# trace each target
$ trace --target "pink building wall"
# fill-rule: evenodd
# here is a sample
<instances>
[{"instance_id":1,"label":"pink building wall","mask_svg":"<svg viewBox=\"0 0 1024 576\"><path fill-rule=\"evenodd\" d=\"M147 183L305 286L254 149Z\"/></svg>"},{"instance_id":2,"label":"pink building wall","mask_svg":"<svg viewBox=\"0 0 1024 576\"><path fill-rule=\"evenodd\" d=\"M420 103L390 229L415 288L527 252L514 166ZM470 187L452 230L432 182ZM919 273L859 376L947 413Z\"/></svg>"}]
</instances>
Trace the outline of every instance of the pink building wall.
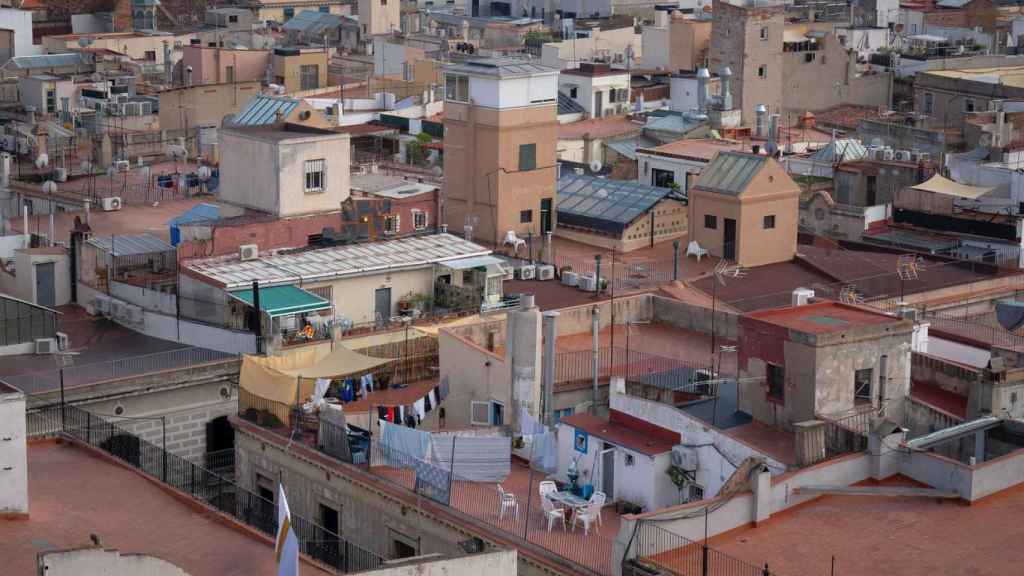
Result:
<instances>
[{"instance_id":1,"label":"pink building wall","mask_svg":"<svg viewBox=\"0 0 1024 576\"><path fill-rule=\"evenodd\" d=\"M183 50L182 67L193 66L192 83L196 85L225 83L229 81L227 71L228 67L233 66L235 70L234 81L261 81L265 79L267 66L270 58L269 51L265 50L239 50L223 48L213 48L198 46L185 46Z\"/></svg>"}]
</instances>

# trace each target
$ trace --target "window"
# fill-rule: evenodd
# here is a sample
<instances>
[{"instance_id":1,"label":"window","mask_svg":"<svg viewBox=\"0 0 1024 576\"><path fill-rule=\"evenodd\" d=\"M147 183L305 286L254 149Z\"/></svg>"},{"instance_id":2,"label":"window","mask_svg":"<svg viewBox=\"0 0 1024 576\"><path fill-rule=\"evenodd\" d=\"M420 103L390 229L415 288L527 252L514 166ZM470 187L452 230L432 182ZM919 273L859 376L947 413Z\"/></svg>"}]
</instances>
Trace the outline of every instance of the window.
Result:
<instances>
[{"instance_id":1,"label":"window","mask_svg":"<svg viewBox=\"0 0 1024 576\"><path fill-rule=\"evenodd\" d=\"M562 418L572 415L574 411L574 407L570 407L560 410L555 409L554 414L555 423L559 423Z\"/></svg>"},{"instance_id":2,"label":"window","mask_svg":"<svg viewBox=\"0 0 1024 576\"><path fill-rule=\"evenodd\" d=\"M930 92L925 92L923 95L922 112L927 115L930 115L934 113L934 94Z\"/></svg>"},{"instance_id":3,"label":"window","mask_svg":"<svg viewBox=\"0 0 1024 576\"><path fill-rule=\"evenodd\" d=\"M772 364L768 364L766 371L768 391L767 395L770 400L783 401L785 396L785 378L784 367Z\"/></svg>"},{"instance_id":4,"label":"window","mask_svg":"<svg viewBox=\"0 0 1024 576\"><path fill-rule=\"evenodd\" d=\"M300 65L300 90L310 90L319 88L319 66L315 64L309 65Z\"/></svg>"},{"instance_id":5,"label":"window","mask_svg":"<svg viewBox=\"0 0 1024 576\"><path fill-rule=\"evenodd\" d=\"M571 98L576 99L578 98L578 88L574 86L570 88L569 94Z\"/></svg>"},{"instance_id":6,"label":"window","mask_svg":"<svg viewBox=\"0 0 1024 576\"><path fill-rule=\"evenodd\" d=\"M316 160L306 160L304 167L305 181L304 191L307 193L319 193L325 191L325 159L318 159Z\"/></svg>"},{"instance_id":7,"label":"window","mask_svg":"<svg viewBox=\"0 0 1024 576\"><path fill-rule=\"evenodd\" d=\"M775 229L775 215L766 215L763 219L763 229Z\"/></svg>"},{"instance_id":8,"label":"window","mask_svg":"<svg viewBox=\"0 0 1024 576\"><path fill-rule=\"evenodd\" d=\"M872 368L856 370L854 376L854 398L855 402L871 402L871 383L873 372Z\"/></svg>"},{"instance_id":9,"label":"window","mask_svg":"<svg viewBox=\"0 0 1024 576\"><path fill-rule=\"evenodd\" d=\"M608 102L610 103L614 103L618 102L618 91L614 89L608 91Z\"/></svg>"},{"instance_id":10,"label":"window","mask_svg":"<svg viewBox=\"0 0 1024 576\"><path fill-rule=\"evenodd\" d=\"M806 52L805 55L805 63L811 63L815 61L816 57L816 53L814 52Z\"/></svg>"},{"instance_id":11,"label":"window","mask_svg":"<svg viewBox=\"0 0 1024 576\"><path fill-rule=\"evenodd\" d=\"M234 83L235 79L235 71L234 66L226 66L226 78L228 83Z\"/></svg>"},{"instance_id":12,"label":"window","mask_svg":"<svg viewBox=\"0 0 1024 576\"><path fill-rule=\"evenodd\" d=\"M704 215L704 227L707 229L717 229L717 217L714 215Z\"/></svg>"},{"instance_id":13,"label":"window","mask_svg":"<svg viewBox=\"0 0 1024 576\"><path fill-rule=\"evenodd\" d=\"M284 8L283 9L283 16L286 21L294 17L295 10L294 7L286 7Z\"/></svg>"},{"instance_id":14,"label":"window","mask_svg":"<svg viewBox=\"0 0 1024 576\"><path fill-rule=\"evenodd\" d=\"M156 62L156 51L145 51L144 58L144 60L152 62Z\"/></svg>"},{"instance_id":15,"label":"window","mask_svg":"<svg viewBox=\"0 0 1024 576\"><path fill-rule=\"evenodd\" d=\"M46 106L47 112L51 114L56 112L56 95L54 89L46 89Z\"/></svg>"},{"instance_id":16,"label":"window","mask_svg":"<svg viewBox=\"0 0 1024 576\"><path fill-rule=\"evenodd\" d=\"M493 401L490 402L490 410L491 420L490 424L493 426L504 426L504 406L501 402Z\"/></svg>"},{"instance_id":17,"label":"window","mask_svg":"<svg viewBox=\"0 0 1024 576\"><path fill-rule=\"evenodd\" d=\"M635 455L628 452L624 454L624 466L630 467L635 465Z\"/></svg>"},{"instance_id":18,"label":"window","mask_svg":"<svg viewBox=\"0 0 1024 576\"><path fill-rule=\"evenodd\" d=\"M765 65L760 65L757 70L758 72L758 78L763 79L767 78L767 66Z\"/></svg>"},{"instance_id":19,"label":"window","mask_svg":"<svg viewBox=\"0 0 1024 576\"><path fill-rule=\"evenodd\" d=\"M704 491L703 487L697 484L690 483L689 486L688 501L692 502L695 501L699 501L704 499Z\"/></svg>"},{"instance_id":20,"label":"window","mask_svg":"<svg viewBox=\"0 0 1024 576\"><path fill-rule=\"evenodd\" d=\"M761 40L764 41L768 40L768 28L763 26L760 30L759 35Z\"/></svg>"},{"instance_id":21,"label":"window","mask_svg":"<svg viewBox=\"0 0 1024 576\"><path fill-rule=\"evenodd\" d=\"M464 102L468 102L469 98L468 94L469 90L468 86L469 82L469 77L457 75L449 74L445 76L445 99L449 101Z\"/></svg>"},{"instance_id":22,"label":"window","mask_svg":"<svg viewBox=\"0 0 1024 576\"><path fill-rule=\"evenodd\" d=\"M427 213L420 210L412 210L413 220L413 226L415 230L424 230L427 226Z\"/></svg>"},{"instance_id":23,"label":"window","mask_svg":"<svg viewBox=\"0 0 1024 576\"><path fill-rule=\"evenodd\" d=\"M520 213L520 223L532 223L532 210L522 210Z\"/></svg>"},{"instance_id":24,"label":"window","mask_svg":"<svg viewBox=\"0 0 1024 576\"><path fill-rule=\"evenodd\" d=\"M389 215L384 217L384 233L389 235L393 235L398 233L400 228L400 219L398 215Z\"/></svg>"},{"instance_id":25,"label":"window","mask_svg":"<svg viewBox=\"0 0 1024 576\"><path fill-rule=\"evenodd\" d=\"M519 160L518 167L519 171L526 171L536 169L536 144L523 144L519 146Z\"/></svg>"},{"instance_id":26,"label":"window","mask_svg":"<svg viewBox=\"0 0 1024 576\"><path fill-rule=\"evenodd\" d=\"M493 401L471 401L471 407L470 420L472 425L493 426L500 426L504 424L504 406L501 402Z\"/></svg>"},{"instance_id":27,"label":"window","mask_svg":"<svg viewBox=\"0 0 1024 576\"><path fill-rule=\"evenodd\" d=\"M665 188L670 188L674 182L674 172L670 170L656 169L652 169L652 174L651 181L653 186Z\"/></svg>"},{"instance_id":28,"label":"window","mask_svg":"<svg viewBox=\"0 0 1024 576\"><path fill-rule=\"evenodd\" d=\"M974 99L970 98L966 98L964 101L964 112L968 113L972 113L976 111Z\"/></svg>"},{"instance_id":29,"label":"window","mask_svg":"<svg viewBox=\"0 0 1024 576\"><path fill-rule=\"evenodd\" d=\"M229 15L228 18L228 22L231 23L237 23L238 21L238 16L236 15Z\"/></svg>"}]
</instances>

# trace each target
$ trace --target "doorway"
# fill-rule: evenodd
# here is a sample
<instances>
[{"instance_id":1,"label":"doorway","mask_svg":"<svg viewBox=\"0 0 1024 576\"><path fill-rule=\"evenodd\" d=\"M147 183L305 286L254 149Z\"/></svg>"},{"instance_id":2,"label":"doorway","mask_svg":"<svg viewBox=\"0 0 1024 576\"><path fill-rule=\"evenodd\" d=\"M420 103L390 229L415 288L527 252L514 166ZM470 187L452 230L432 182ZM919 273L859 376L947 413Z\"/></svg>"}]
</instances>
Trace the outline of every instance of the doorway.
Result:
<instances>
[{"instance_id":1,"label":"doorway","mask_svg":"<svg viewBox=\"0 0 1024 576\"><path fill-rule=\"evenodd\" d=\"M552 230L551 222L552 208L552 199L548 198L541 199L540 210L540 223L542 236Z\"/></svg>"},{"instance_id":2,"label":"doorway","mask_svg":"<svg viewBox=\"0 0 1024 576\"><path fill-rule=\"evenodd\" d=\"M736 257L736 222L734 219L726 218L724 220L723 257L728 260L734 261Z\"/></svg>"},{"instance_id":3,"label":"doorway","mask_svg":"<svg viewBox=\"0 0 1024 576\"><path fill-rule=\"evenodd\" d=\"M386 288L378 288L375 292L375 314L378 325L384 325L389 322L391 315L391 287Z\"/></svg>"},{"instance_id":4,"label":"doorway","mask_svg":"<svg viewBox=\"0 0 1024 576\"><path fill-rule=\"evenodd\" d=\"M877 201L877 177L873 175L868 175L866 178L866 201L865 206L874 206Z\"/></svg>"},{"instance_id":5,"label":"doorway","mask_svg":"<svg viewBox=\"0 0 1024 576\"><path fill-rule=\"evenodd\" d=\"M602 490L606 495L607 501L614 501L614 479L615 457L615 449L613 445L607 443L603 443L601 458L601 470L602 468L601 483Z\"/></svg>"},{"instance_id":6,"label":"doorway","mask_svg":"<svg viewBox=\"0 0 1024 576\"><path fill-rule=\"evenodd\" d=\"M321 503L319 506L319 522L326 532L322 537L323 543L320 551L322 555L322 560L332 566L342 566L341 559L341 543L340 538L341 530L339 510L330 506Z\"/></svg>"},{"instance_id":7,"label":"doorway","mask_svg":"<svg viewBox=\"0 0 1024 576\"><path fill-rule=\"evenodd\" d=\"M41 306L54 307L55 303L54 272L54 262L40 263L35 264L36 284L36 303Z\"/></svg>"},{"instance_id":8,"label":"doorway","mask_svg":"<svg viewBox=\"0 0 1024 576\"><path fill-rule=\"evenodd\" d=\"M599 92L595 92L595 102L594 109L592 115L595 118L599 118L603 116L602 112L603 110L603 92L597 91Z\"/></svg>"}]
</instances>

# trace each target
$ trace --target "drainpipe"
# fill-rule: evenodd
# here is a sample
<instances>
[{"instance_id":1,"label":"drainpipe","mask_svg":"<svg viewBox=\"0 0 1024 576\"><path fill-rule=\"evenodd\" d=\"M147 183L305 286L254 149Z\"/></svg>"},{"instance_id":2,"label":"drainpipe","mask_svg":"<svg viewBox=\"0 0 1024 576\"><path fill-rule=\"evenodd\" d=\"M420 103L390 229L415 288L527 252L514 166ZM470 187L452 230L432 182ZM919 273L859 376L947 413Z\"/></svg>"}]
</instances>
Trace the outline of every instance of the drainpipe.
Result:
<instances>
[{"instance_id":1,"label":"drainpipe","mask_svg":"<svg viewBox=\"0 0 1024 576\"><path fill-rule=\"evenodd\" d=\"M599 306L592 306L592 408L591 413L597 416L599 371Z\"/></svg>"},{"instance_id":2,"label":"drainpipe","mask_svg":"<svg viewBox=\"0 0 1024 576\"><path fill-rule=\"evenodd\" d=\"M879 411L883 417L885 414L886 388L888 379L887 366L888 357L884 354L880 356L879 363L878 393L879 401Z\"/></svg>"},{"instance_id":3,"label":"drainpipe","mask_svg":"<svg viewBox=\"0 0 1024 576\"><path fill-rule=\"evenodd\" d=\"M680 242L678 239L673 241L673 281L678 281L679 277L679 256Z\"/></svg>"},{"instance_id":4,"label":"drainpipe","mask_svg":"<svg viewBox=\"0 0 1024 576\"><path fill-rule=\"evenodd\" d=\"M263 351L262 340L262 316L260 306L259 281L255 279L252 283L253 299L253 304L255 311L255 321L256 349L257 354L261 354Z\"/></svg>"},{"instance_id":5,"label":"drainpipe","mask_svg":"<svg viewBox=\"0 0 1024 576\"><path fill-rule=\"evenodd\" d=\"M542 360L542 372L543 412L540 420L549 425L554 425L553 391L555 376L555 358L556 322L559 312L550 310L543 313L542 319L543 325L544 350Z\"/></svg>"},{"instance_id":6,"label":"drainpipe","mask_svg":"<svg viewBox=\"0 0 1024 576\"><path fill-rule=\"evenodd\" d=\"M601 284L601 265L602 255L598 253L595 257L595 297L599 296Z\"/></svg>"}]
</instances>

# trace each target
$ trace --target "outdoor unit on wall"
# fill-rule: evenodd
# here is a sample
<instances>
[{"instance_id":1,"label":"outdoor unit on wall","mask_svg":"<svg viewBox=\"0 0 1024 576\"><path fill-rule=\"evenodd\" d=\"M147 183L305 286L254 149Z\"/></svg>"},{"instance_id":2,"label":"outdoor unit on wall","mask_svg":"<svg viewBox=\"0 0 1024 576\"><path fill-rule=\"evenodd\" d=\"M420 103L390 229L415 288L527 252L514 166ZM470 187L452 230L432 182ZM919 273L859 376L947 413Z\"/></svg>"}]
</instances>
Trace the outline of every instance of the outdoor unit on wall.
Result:
<instances>
[{"instance_id":1,"label":"outdoor unit on wall","mask_svg":"<svg viewBox=\"0 0 1024 576\"><path fill-rule=\"evenodd\" d=\"M595 276L589 274L584 275L580 275L578 278L578 285L579 289L586 291L592 292L596 291L597 282Z\"/></svg>"},{"instance_id":2,"label":"outdoor unit on wall","mask_svg":"<svg viewBox=\"0 0 1024 576\"><path fill-rule=\"evenodd\" d=\"M104 211L116 211L121 210L122 206L122 199L119 197L104 197L101 201L101 206Z\"/></svg>"},{"instance_id":3,"label":"outdoor unit on wall","mask_svg":"<svg viewBox=\"0 0 1024 576\"><path fill-rule=\"evenodd\" d=\"M126 322L133 324L140 324L143 320L143 312L141 307L134 305L127 305L123 308L125 309L125 314L124 318Z\"/></svg>"},{"instance_id":4,"label":"outdoor unit on wall","mask_svg":"<svg viewBox=\"0 0 1024 576\"><path fill-rule=\"evenodd\" d=\"M69 346L69 339L67 334L60 332L56 332L56 338L58 350L62 351L66 351Z\"/></svg>"},{"instance_id":5,"label":"outdoor unit on wall","mask_svg":"<svg viewBox=\"0 0 1024 576\"><path fill-rule=\"evenodd\" d=\"M239 245L239 257L241 261L249 261L257 259L259 254L258 250L258 246L254 244Z\"/></svg>"},{"instance_id":6,"label":"outdoor unit on wall","mask_svg":"<svg viewBox=\"0 0 1024 576\"><path fill-rule=\"evenodd\" d=\"M537 280L551 280L555 278L555 273L554 266L550 265L541 265L537 267Z\"/></svg>"},{"instance_id":7,"label":"outdoor unit on wall","mask_svg":"<svg viewBox=\"0 0 1024 576\"><path fill-rule=\"evenodd\" d=\"M681 445L677 445L672 448L671 457L671 463L672 465L685 471L695 472L699 465L699 459L696 451Z\"/></svg>"},{"instance_id":8,"label":"outdoor unit on wall","mask_svg":"<svg viewBox=\"0 0 1024 576\"><path fill-rule=\"evenodd\" d=\"M815 294L814 290L801 287L794 289L792 293L791 306L800 306L808 304Z\"/></svg>"},{"instance_id":9,"label":"outdoor unit on wall","mask_svg":"<svg viewBox=\"0 0 1024 576\"><path fill-rule=\"evenodd\" d=\"M527 264L521 266L516 270L516 274L519 280L533 280L536 276L536 267L533 265Z\"/></svg>"},{"instance_id":10,"label":"outdoor unit on wall","mask_svg":"<svg viewBox=\"0 0 1024 576\"><path fill-rule=\"evenodd\" d=\"M54 338L35 339L35 354L52 354L57 351L57 340Z\"/></svg>"},{"instance_id":11,"label":"outdoor unit on wall","mask_svg":"<svg viewBox=\"0 0 1024 576\"><path fill-rule=\"evenodd\" d=\"M92 303L95 310L96 314L109 315L111 310L110 301L108 296L101 294L97 294L94 298Z\"/></svg>"},{"instance_id":12,"label":"outdoor unit on wall","mask_svg":"<svg viewBox=\"0 0 1024 576\"><path fill-rule=\"evenodd\" d=\"M908 150L899 150L895 152L896 160L906 162L911 162L911 152Z\"/></svg>"},{"instance_id":13,"label":"outdoor unit on wall","mask_svg":"<svg viewBox=\"0 0 1024 576\"><path fill-rule=\"evenodd\" d=\"M561 281L563 285L574 287L578 286L578 275L576 272L568 271L563 271Z\"/></svg>"},{"instance_id":14,"label":"outdoor unit on wall","mask_svg":"<svg viewBox=\"0 0 1024 576\"><path fill-rule=\"evenodd\" d=\"M115 169L119 172L128 172L131 167L130 161L126 160L118 160L114 162Z\"/></svg>"}]
</instances>

